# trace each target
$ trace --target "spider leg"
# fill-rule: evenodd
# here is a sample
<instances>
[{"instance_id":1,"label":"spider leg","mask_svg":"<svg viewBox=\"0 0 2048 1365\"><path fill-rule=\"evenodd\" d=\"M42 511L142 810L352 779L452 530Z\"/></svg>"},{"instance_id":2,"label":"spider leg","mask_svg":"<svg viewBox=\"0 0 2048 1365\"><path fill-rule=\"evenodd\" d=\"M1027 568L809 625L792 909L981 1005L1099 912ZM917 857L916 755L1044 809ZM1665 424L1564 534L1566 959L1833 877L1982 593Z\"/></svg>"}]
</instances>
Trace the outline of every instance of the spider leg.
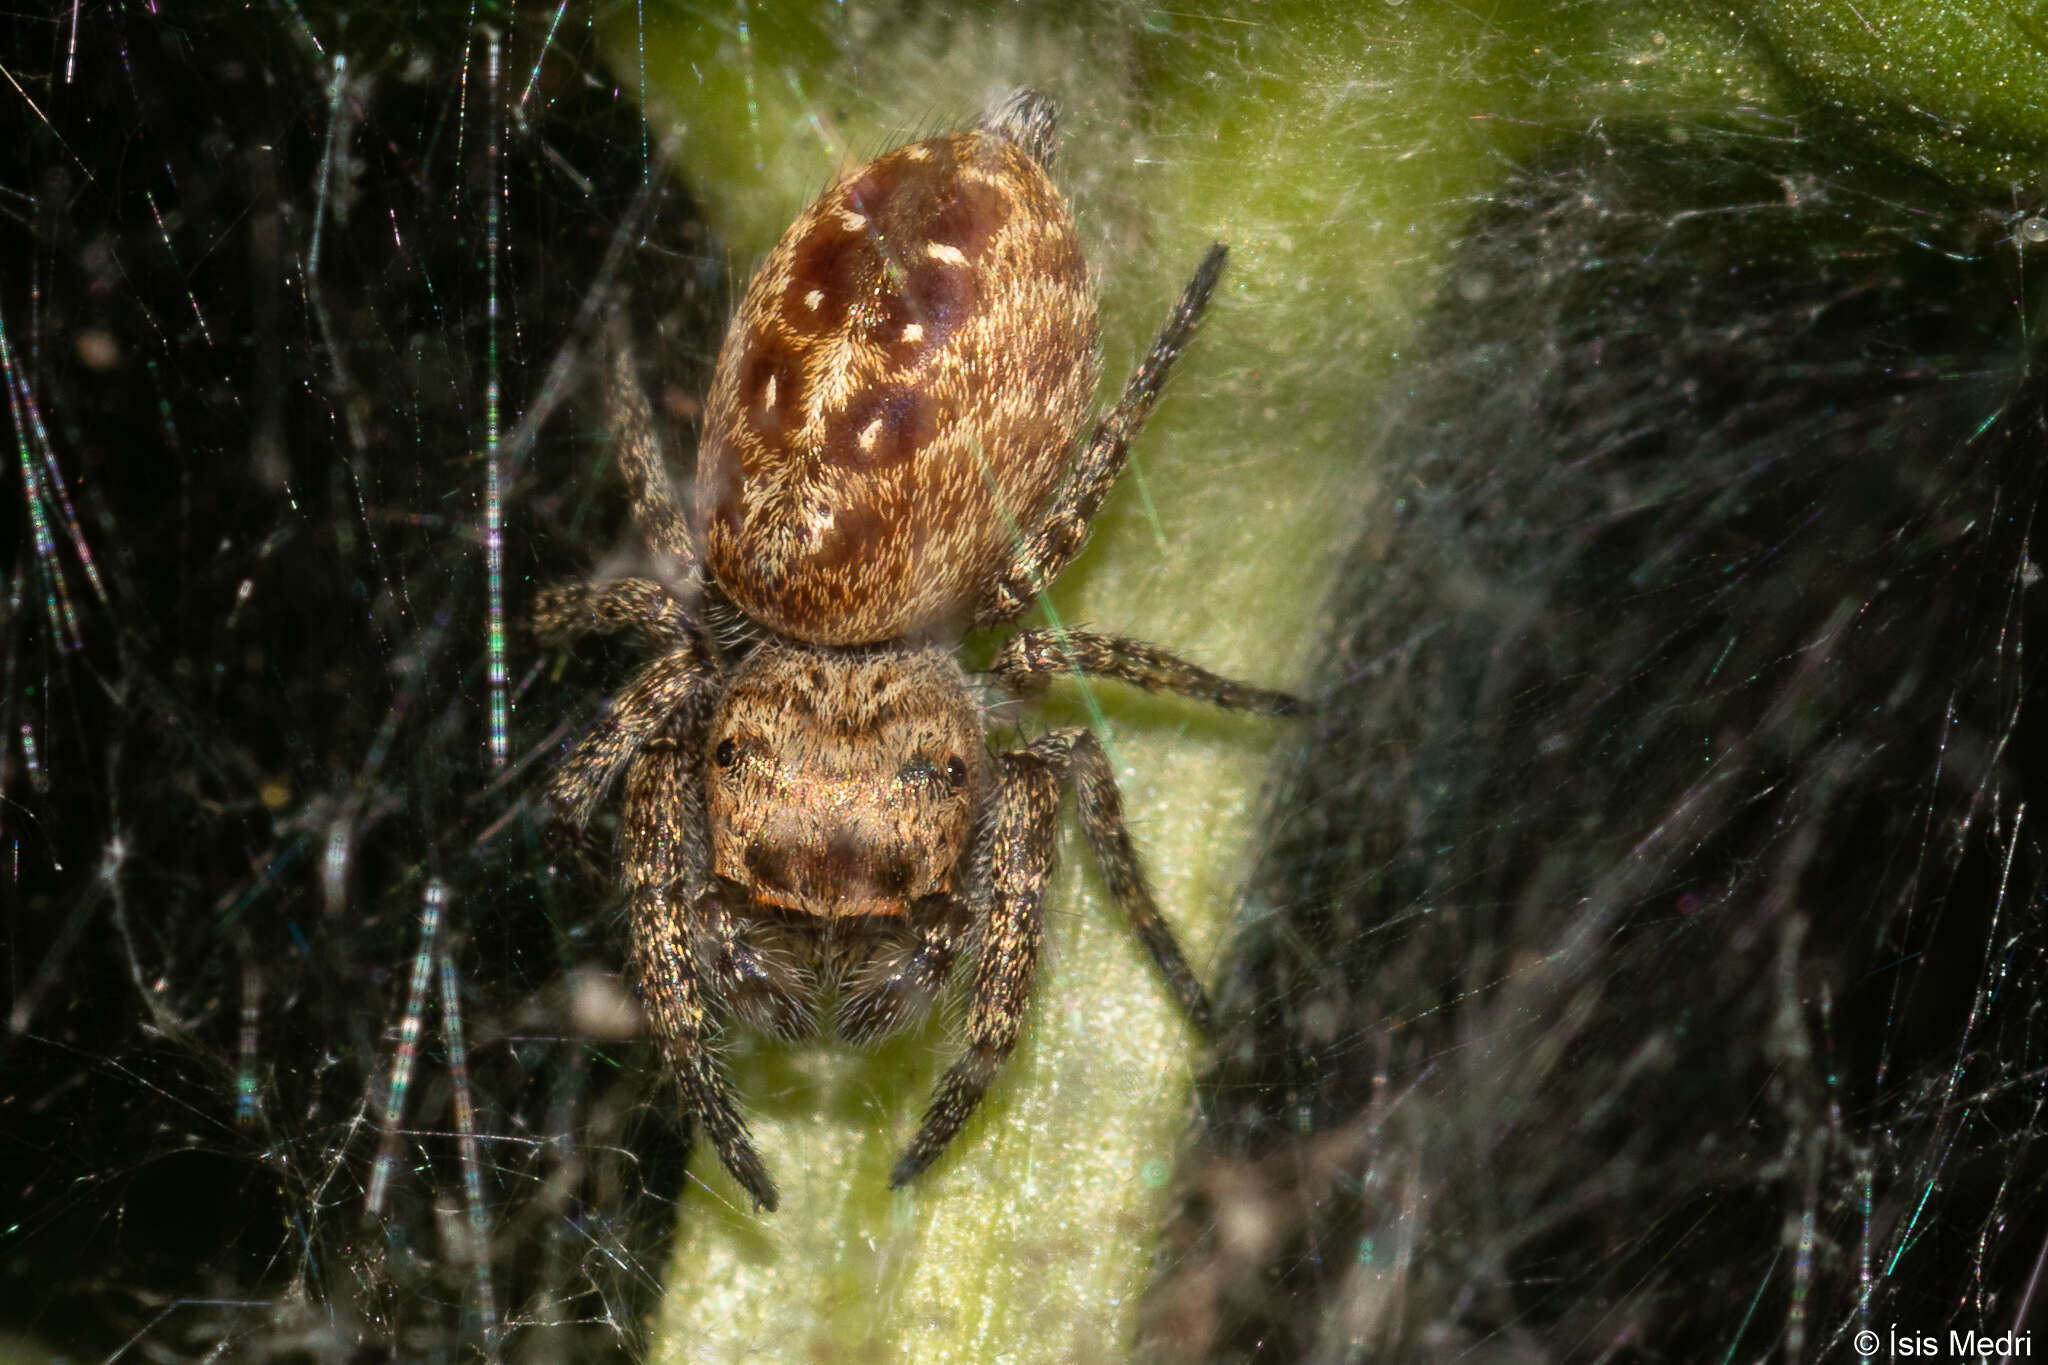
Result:
<instances>
[{"instance_id":1,"label":"spider leg","mask_svg":"<svg viewBox=\"0 0 2048 1365\"><path fill-rule=\"evenodd\" d=\"M571 582L554 584L542 590L535 599L533 621L535 634L544 645L561 645L584 635L632 633L638 641L652 647L674 647L694 641L694 633L682 602L662 584L650 579L629 577L601 583Z\"/></svg>"},{"instance_id":2,"label":"spider leg","mask_svg":"<svg viewBox=\"0 0 2048 1365\"><path fill-rule=\"evenodd\" d=\"M1010 140L1047 171L1051 171L1058 145L1057 107L1049 97L1037 90L1026 87L1017 89L983 114L978 124L981 128Z\"/></svg>"},{"instance_id":3,"label":"spider leg","mask_svg":"<svg viewBox=\"0 0 2048 1365\"><path fill-rule=\"evenodd\" d=\"M634 517L650 549L666 563L668 581L682 583L697 575L700 568L684 513L671 483L654 415L636 366L627 327L622 317L616 316L605 326L605 402L610 427L630 496Z\"/></svg>"},{"instance_id":4,"label":"spider leg","mask_svg":"<svg viewBox=\"0 0 2048 1365\"><path fill-rule=\"evenodd\" d=\"M969 892L970 904L981 913L965 1029L966 1051L940 1079L917 1134L892 1168L890 1187L899 1189L927 1168L951 1141L981 1101L998 1068L1016 1046L1029 996L1042 930L1041 905L1054 865L1058 820L1060 766L1057 755L1040 752L1042 741L1001 756L989 814L975 852Z\"/></svg>"},{"instance_id":5,"label":"spider leg","mask_svg":"<svg viewBox=\"0 0 2048 1365\"><path fill-rule=\"evenodd\" d=\"M1058 628L1023 630L1003 644L988 669L1010 691L1022 695L1042 691L1052 675L1069 672L1105 677L1150 690L1170 692L1228 708L1278 716L1295 715L1301 707L1298 699L1291 695L1230 680L1197 667L1161 648L1126 638Z\"/></svg>"},{"instance_id":6,"label":"spider leg","mask_svg":"<svg viewBox=\"0 0 2048 1365\"><path fill-rule=\"evenodd\" d=\"M716 665L695 639L689 637L648 663L630 680L550 779L548 791L563 818L575 829L587 825L597 805L629 762L686 707L701 698L716 675Z\"/></svg>"},{"instance_id":7,"label":"spider leg","mask_svg":"<svg viewBox=\"0 0 2048 1365\"><path fill-rule=\"evenodd\" d=\"M1100 506L1125 465L1130 444L1150 412L1171 369L1204 312L1228 254L1223 243L1213 243L1204 256L1142 363L1131 376L1117 405L1099 421L1088 444L1056 490L1040 522L1025 535L1007 567L993 579L977 605L972 625L977 628L1010 620L1023 613L1081 549Z\"/></svg>"},{"instance_id":8,"label":"spider leg","mask_svg":"<svg viewBox=\"0 0 2048 1365\"><path fill-rule=\"evenodd\" d=\"M975 890L985 906L966 1027L967 1052L942 1076L918 1133L892 1170L891 1187L906 1185L933 1162L982 1100L997 1069L1015 1047L1027 1004L1042 930L1041 905L1054 866L1060 784L1071 777L1083 826L1112 895L1153 957L1185 1014L1206 1038L1214 1032L1209 1000L1153 899L1125 827L1119 793L1107 757L1092 732L1073 728L1045 735L1019 751L1003 755L992 814L976 856Z\"/></svg>"},{"instance_id":9,"label":"spider leg","mask_svg":"<svg viewBox=\"0 0 2048 1365\"><path fill-rule=\"evenodd\" d=\"M1079 819L1112 896L1155 961L1183 1011L1205 1039L1214 1033L1213 1014L1204 988L1188 964L1170 928L1154 900L1127 831L1119 792L1109 760L1096 736L1086 729L1057 731L1037 742L1041 745L1056 741L1067 747Z\"/></svg>"},{"instance_id":10,"label":"spider leg","mask_svg":"<svg viewBox=\"0 0 2048 1365\"><path fill-rule=\"evenodd\" d=\"M710 1007L700 921L710 899L705 872L709 860L701 800L673 734L651 739L633 760L627 779L622 843L625 881L632 895L632 956L638 988L660 1049L689 1109L724 1166L763 1211L776 1209L778 1193L751 1141L733 1098L731 1084L712 1049L719 1029Z\"/></svg>"}]
</instances>

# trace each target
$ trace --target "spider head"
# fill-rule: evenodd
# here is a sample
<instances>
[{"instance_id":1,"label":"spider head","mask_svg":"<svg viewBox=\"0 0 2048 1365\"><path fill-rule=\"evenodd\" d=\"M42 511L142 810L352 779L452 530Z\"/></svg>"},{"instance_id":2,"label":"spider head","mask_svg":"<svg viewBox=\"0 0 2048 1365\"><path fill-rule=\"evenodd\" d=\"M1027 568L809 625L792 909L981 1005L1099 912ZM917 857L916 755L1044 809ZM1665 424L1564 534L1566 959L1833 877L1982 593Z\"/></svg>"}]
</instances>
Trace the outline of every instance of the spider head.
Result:
<instances>
[{"instance_id":1,"label":"spider head","mask_svg":"<svg viewBox=\"0 0 2048 1365\"><path fill-rule=\"evenodd\" d=\"M843 650L772 644L760 647L738 669L708 733L704 767L713 869L718 876L747 890L759 905L830 918L904 914L919 899L952 894L987 776L988 762L978 706L958 665L943 650L894 648Z\"/></svg>"}]
</instances>

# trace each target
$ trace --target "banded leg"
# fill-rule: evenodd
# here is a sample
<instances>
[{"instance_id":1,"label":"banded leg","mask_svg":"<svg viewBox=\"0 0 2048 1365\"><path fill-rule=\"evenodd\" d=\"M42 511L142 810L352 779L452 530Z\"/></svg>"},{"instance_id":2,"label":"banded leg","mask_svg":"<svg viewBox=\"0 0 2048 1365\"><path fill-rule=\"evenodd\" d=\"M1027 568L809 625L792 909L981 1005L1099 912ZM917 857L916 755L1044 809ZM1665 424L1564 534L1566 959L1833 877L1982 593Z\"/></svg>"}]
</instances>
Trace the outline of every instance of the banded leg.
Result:
<instances>
[{"instance_id":1,"label":"banded leg","mask_svg":"<svg viewBox=\"0 0 2048 1365\"><path fill-rule=\"evenodd\" d=\"M1226 708L1279 716L1296 715L1301 705L1293 695L1240 683L1203 670L1156 646L1126 638L1058 628L1023 630L1003 644L989 669L1010 691L1025 696L1042 690L1054 674L1075 673L1106 677L1146 689L1183 695Z\"/></svg>"},{"instance_id":2,"label":"banded leg","mask_svg":"<svg viewBox=\"0 0 2048 1365\"><path fill-rule=\"evenodd\" d=\"M549 795L563 817L573 828L582 828L625 767L658 734L705 693L716 676L715 666L695 639L687 639L645 665L613 699L606 713L594 724L549 781Z\"/></svg>"},{"instance_id":3,"label":"banded leg","mask_svg":"<svg viewBox=\"0 0 2048 1365\"><path fill-rule=\"evenodd\" d=\"M543 645L558 646L585 635L632 634L637 642L652 648L670 648L691 643L695 636L682 602L662 584L647 578L627 577L601 583L569 582L550 585L535 597L532 627Z\"/></svg>"},{"instance_id":4,"label":"banded leg","mask_svg":"<svg viewBox=\"0 0 2048 1365\"><path fill-rule=\"evenodd\" d=\"M997 782L988 819L975 852L968 901L984 917L975 934L973 975L965 1028L966 1051L941 1078L917 1133L891 1171L891 1188L901 1188L928 1167L948 1145L980 1103L1001 1064L1014 1050L1028 1006L1042 932L1042 900L1054 866L1058 828L1059 776L1057 761L1040 752L1041 740L1023 750L999 756Z\"/></svg>"},{"instance_id":5,"label":"banded leg","mask_svg":"<svg viewBox=\"0 0 2048 1365\"><path fill-rule=\"evenodd\" d=\"M729 1081L712 1050L718 1029L705 988L708 974L695 921L704 902L708 854L701 803L694 796L685 758L671 734L650 741L633 760L627 779L622 846L625 882L631 892L632 954L637 985L657 1042L688 1109L722 1163L762 1210L773 1211L779 1202L776 1191L738 1113Z\"/></svg>"},{"instance_id":6,"label":"banded leg","mask_svg":"<svg viewBox=\"0 0 2048 1365\"><path fill-rule=\"evenodd\" d=\"M1206 308L1227 256L1224 244L1214 242L1204 256L1142 363L1129 379L1118 403L1097 425L1091 439L1060 484L1043 519L1018 546L1010 564L983 593L972 623L976 628L1000 623L1020 616L1081 549L1100 506L1127 462L1129 446L1152 409L1169 373Z\"/></svg>"}]
</instances>

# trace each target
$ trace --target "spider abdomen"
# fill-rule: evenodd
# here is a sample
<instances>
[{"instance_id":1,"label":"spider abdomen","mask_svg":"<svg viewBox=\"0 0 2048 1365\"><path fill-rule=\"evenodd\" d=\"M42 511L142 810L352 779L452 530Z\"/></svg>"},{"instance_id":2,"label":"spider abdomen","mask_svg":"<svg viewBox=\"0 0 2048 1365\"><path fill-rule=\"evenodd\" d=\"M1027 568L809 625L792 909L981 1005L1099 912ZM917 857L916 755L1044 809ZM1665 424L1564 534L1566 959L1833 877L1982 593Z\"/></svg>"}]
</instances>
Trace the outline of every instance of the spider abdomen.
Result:
<instances>
[{"instance_id":1,"label":"spider abdomen","mask_svg":"<svg viewBox=\"0 0 2048 1365\"><path fill-rule=\"evenodd\" d=\"M786 635L818 644L859 644L944 631L957 624L1043 507L1065 469L1097 378L1095 302L1070 212L1040 162L1013 138L983 128L908 145L851 170L797 218L754 276L723 346L712 386L698 470L698 499L712 575L746 615Z\"/></svg>"}]
</instances>

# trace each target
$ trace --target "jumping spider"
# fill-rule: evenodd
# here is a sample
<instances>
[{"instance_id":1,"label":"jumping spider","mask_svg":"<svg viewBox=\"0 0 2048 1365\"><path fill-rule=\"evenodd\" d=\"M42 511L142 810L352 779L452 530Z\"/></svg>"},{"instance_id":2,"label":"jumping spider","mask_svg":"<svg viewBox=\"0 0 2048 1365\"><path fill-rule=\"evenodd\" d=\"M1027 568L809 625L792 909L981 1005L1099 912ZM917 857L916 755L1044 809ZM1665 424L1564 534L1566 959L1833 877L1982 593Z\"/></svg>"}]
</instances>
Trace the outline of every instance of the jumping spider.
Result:
<instances>
[{"instance_id":1,"label":"jumping spider","mask_svg":"<svg viewBox=\"0 0 2048 1365\"><path fill-rule=\"evenodd\" d=\"M961 631L1013 621L1073 558L1221 273L1226 249L1212 245L1119 401L1074 454L1099 375L1095 300L1070 214L1048 173L1056 141L1051 100L1020 90L968 131L906 145L849 171L797 218L752 279L717 361L698 461L694 509L686 515L669 485L647 401L617 329L611 335L606 392L638 523L662 576L556 586L539 595L535 628L550 643L587 633L635 632L653 654L555 773L549 792L564 818L580 828L623 773L621 859L638 985L666 1060L722 1163L764 1210L778 1203L714 1050L726 1014L781 1037L811 1035L829 998L840 1038L874 1040L922 1017L961 957L971 969L964 1054L944 1075L890 1182L899 1188L924 1170L959 1131L1017 1041L1031 990L1064 783L1074 784L1081 822L1112 891L1192 1022L1207 1032L1210 1007L1140 874L1105 751L1087 729L1057 730L1003 755L989 754L983 706L950 647ZM1291 697L1225 680L1144 643L1079 631L1025 629L999 649L989 673L1012 694L1034 693L1060 672L1092 674L1255 712L1289 714ZM737 613L754 646L735 660L708 621Z\"/></svg>"}]
</instances>

